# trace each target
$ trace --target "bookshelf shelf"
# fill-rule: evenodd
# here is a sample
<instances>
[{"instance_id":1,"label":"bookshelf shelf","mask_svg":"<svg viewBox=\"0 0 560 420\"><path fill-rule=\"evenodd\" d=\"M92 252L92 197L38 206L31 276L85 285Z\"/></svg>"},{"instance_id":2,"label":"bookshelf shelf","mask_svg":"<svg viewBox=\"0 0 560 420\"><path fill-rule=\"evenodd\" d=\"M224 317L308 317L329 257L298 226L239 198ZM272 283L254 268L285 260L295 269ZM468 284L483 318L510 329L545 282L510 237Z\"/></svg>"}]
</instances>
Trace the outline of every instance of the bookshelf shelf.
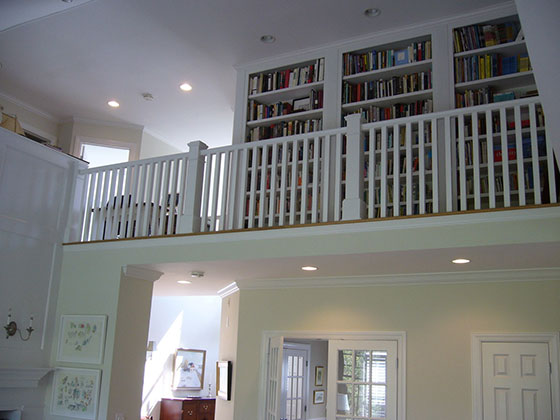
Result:
<instances>
[{"instance_id":1,"label":"bookshelf shelf","mask_svg":"<svg viewBox=\"0 0 560 420\"><path fill-rule=\"evenodd\" d=\"M424 99L431 98L433 90L431 89L403 94L390 96L345 104L342 105L342 109L345 111L354 111L360 108L374 105L375 106L391 106L398 103L405 103L412 102Z\"/></svg>"},{"instance_id":2,"label":"bookshelf shelf","mask_svg":"<svg viewBox=\"0 0 560 420\"><path fill-rule=\"evenodd\" d=\"M527 71L523 72L519 72L506 75L469 81L455 84L456 91L463 92L468 89L478 88L488 86L490 86L500 90L509 89L524 86L530 86L535 84L533 72L531 71Z\"/></svg>"},{"instance_id":3,"label":"bookshelf shelf","mask_svg":"<svg viewBox=\"0 0 560 420\"><path fill-rule=\"evenodd\" d=\"M310 119L317 119L321 118L322 114L322 109L316 109L314 110L304 111L300 112L296 112L289 114L268 118L250 121L247 122L247 127L253 127L266 126L280 122L285 122L289 121L298 120L302 121Z\"/></svg>"},{"instance_id":4,"label":"bookshelf shelf","mask_svg":"<svg viewBox=\"0 0 560 420\"><path fill-rule=\"evenodd\" d=\"M506 43L467 51L456 53L454 55L455 58L471 56L476 55L480 55L498 53L511 55L515 55L523 53L527 51L526 45L524 40L519 41L514 41Z\"/></svg>"},{"instance_id":5,"label":"bookshelf shelf","mask_svg":"<svg viewBox=\"0 0 560 420\"><path fill-rule=\"evenodd\" d=\"M320 81L320 82L307 83L302 85L286 88L274 90L266 92L249 95L247 99L257 101L264 104L271 104L284 101L290 101L296 98L308 96L313 89L317 90L323 87L324 82Z\"/></svg>"},{"instance_id":6,"label":"bookshelf shelf","mask_svg":"<svg viewBox=\"0 0 560 420\"><path fill-rule=\"evenodd\" d=\"M412 73L426 71L430 70L432 65L432 59L420 61L376 70L343 76L343 81L354 83L358 83L384 77L388 75L391 77L396 76L400 76Z\"/></svg>"}]
</instances>

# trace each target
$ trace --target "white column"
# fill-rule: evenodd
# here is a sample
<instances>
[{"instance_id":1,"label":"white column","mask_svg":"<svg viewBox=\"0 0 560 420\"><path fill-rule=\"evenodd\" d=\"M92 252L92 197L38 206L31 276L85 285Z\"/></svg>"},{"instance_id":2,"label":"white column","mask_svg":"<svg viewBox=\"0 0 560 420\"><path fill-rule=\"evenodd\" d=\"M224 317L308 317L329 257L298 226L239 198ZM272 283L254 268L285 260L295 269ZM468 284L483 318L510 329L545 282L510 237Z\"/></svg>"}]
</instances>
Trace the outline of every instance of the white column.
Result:
<instances>
[{"instance_id":1,"label":"white column","mask_svg":"<svg viewBox=\"0 0 560 420\"><path fill-rule=\"evenodd\" d=\"M200 231L201 221L200 211L203 181L204 158L200 152L209 148L205 143L198 141L188 143L189 151L188 163L186 175L185 204L185 213L178 228L178 233L191 233Z\"/></svg>"},{"instance_id":2,"label":"white column","mask_svg":"<svg viewBox=\"0 0 560 420\"><path fill-rule=\"evenodd\" d=\"M364 183L364 164L363 141L361 134L361 114L352 114L345 117L348 129L346 143L346 193L342 208L342 220L354 220L366 218L366 206L363 199Z\"/></svg>"}]
</instances>

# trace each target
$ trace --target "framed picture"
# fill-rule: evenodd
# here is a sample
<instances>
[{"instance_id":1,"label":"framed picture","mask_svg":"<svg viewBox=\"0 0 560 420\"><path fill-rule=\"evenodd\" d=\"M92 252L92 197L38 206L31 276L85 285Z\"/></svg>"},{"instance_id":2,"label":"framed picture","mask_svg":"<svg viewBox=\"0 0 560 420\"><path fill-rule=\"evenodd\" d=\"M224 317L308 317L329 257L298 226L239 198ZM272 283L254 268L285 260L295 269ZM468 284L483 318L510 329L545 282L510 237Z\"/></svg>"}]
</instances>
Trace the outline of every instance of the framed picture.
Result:
<instances>
[{"instance_id":1,"label":"framed picture","mask_svg":"<svg viewBox=\"0 0 560 420\"><path fill-rule=\"evenodd\" d=\"M177 349L174 360L173 381L173 389L180 390L202 390L204 382L205 360L206 354L206 350L182 349Z\"/></svg>"},{"instance_id":2,"label":"framed picture","mask_svg":"<svg viewBox=\"0 0 560 420\"><path fill-rule=\"evenodd\" d=\"M105 340L105 335L107 319L107 315L62 315L61 320L58 346L57 361L96 364L101 364L103 360Z\"/></svg>"},{"instance_id":3,"label":"framed picture","mask_svg":"<svg viewBox=\"0 0 560 420\"><path fill-rule=\"evenodd\" d=\"M324 367L322 366L316 366L315 369L315 386L323 386L324 382Z\"/></svg>"},{"instance_id":4,"label":"framed picture","mask_svg":"<svg viewBox=\"0 0 560 420\"><path fill-rule=\"evenodd\" d=\"M323 404L325 401L324 396L325 398L325 391L323 390L316 390L314 391L313 392L313 404Z\"/></svg>"},{"instance_id":5,"label":"framed picture","mask_svg":"<svg viewBox=\"0 0 560 420\"><path fill-rule=\"evenodd\" d=\"M52 414L84 419L95 419L97 414L101 371L89 369L68 369L64 368L55 370L53 381L53 392L51 410Z\"/></svg>"},{"instance_id":6,"label":"framed picture","mask_svg":"<svg viewBox=\"0 0 560 420\"><path fill-rule=\"evenodd\" d=\"M295 99L293 101L292 107L294 112L299 111L305 111L310 110L310 97L303 97L305 98Z\"/></svg>"},{"instance_id":7,"label":"framed picture","mask_svg":"<svg viewBox=\"0 0 560 420\"><path fill-rule=\"evenodd\" d=\"M217 364L216 374L217 376L216 380L217 388L217 396L225 400L231 400L232 366L232 361L218 361Z\"/></svg>"}]
</instances>

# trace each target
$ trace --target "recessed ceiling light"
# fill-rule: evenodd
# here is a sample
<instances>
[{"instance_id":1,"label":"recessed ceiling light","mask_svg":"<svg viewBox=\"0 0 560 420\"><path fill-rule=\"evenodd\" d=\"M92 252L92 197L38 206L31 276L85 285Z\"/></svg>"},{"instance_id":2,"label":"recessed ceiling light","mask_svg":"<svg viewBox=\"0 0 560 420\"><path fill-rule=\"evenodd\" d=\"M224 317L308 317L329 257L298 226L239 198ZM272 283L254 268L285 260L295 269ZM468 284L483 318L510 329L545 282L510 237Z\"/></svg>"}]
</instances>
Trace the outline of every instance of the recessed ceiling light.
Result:
<instances>
[{"instance_id":1,"label":"recessed ceiling light","mask_svg":"<svg viewBox=\"0 0 560 420\"><path fill-rule=\"evenodd\" d=\"M192 90L193 89L191 85L188 83L184 83L180 85L180 89L183 91L187 92Z\"/></svg>"},{"instance_id":2,"label":"recessed ceiling light","mask_svg":"<svg viewBox=\"0 0 560 420\"><path fill-rule=\"evenodd\" d=\"M453 263L458 264L463 264L470 263L470 261L469 259L460 258L452 260Z\"/></svg>"},{"instance_id":3,"label":"recessed ceiling light","mask_svg":"<svg viewBox=\"0 0 560 420\"><path fill-rule=\"evenodd\" d=\"M276 40L275 36L271 35L264 35L260 37L260 41L264 43L274 43Z\"/></svg>"},{"instance_id":4,"label":"recessed ceiling light","mask_svg":"<svg viewBox=\"0 0 560 420\"><path fill-rule=\"evenodd\" d=\"M316 271L318 268L314 266L304 266L300 268L303 270L306 271Z\"/></svg>"},{"instance_id":5,"label":"recessed ceiling light","mask_svg":"<svg viewBox=\"0 0 560 420\"><path fill-rule=\"evenodd\" d=\"M118 102L114 100L111 100L106 103L111 107L116 108L118 108L120 106L119 102Z\"/></svg>"},{"instance_id":6,"label":"recessed ceiling light","mask_svg":"<svg viewBox=\"0 0 560 420\"><path fill-rule=\"evenodd\" d=\"M377 8L369 8L364 11L364 15L368 17L376 17L380 15L381 14L381 10Z\"/></svg>"},{"instance_id":7,"label":"recessed ceiling light","mask_svg":"<svg viewBox=\"0 0 560 420\"><path fill-rule=\"evenodd\" d=\"M190 284L193 282L186 280L178 280L177 283L182 284Z\"/></svg>"}]
</instances>

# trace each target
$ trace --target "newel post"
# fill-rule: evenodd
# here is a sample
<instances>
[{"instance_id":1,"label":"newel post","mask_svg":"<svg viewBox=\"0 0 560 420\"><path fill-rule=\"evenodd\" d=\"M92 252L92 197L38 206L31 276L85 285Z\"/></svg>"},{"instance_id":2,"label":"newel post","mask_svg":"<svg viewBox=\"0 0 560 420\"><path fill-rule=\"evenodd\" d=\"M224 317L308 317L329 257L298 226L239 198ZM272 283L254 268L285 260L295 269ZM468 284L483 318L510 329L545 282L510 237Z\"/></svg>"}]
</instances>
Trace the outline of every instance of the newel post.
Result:
<instances>
[{"instance_id":1,"label":"newel post","mask_svg":"<svg viewBox=\"0 0 560 420\"><path fill-rule=\"evenodd\" d=\"M346 196L342 204L342 220L357 220L365 218L366 214L366 206L363 199L364 193L364 166L363 139L361 134L362 114L352 114L345 117L348 129L346 143Z\"/></svg>"},{"instance_id":2,"label":"newel post","mask_svg":"<svg viewBox=\"0 0 560 420\"><path fill-rule=\"evenodd\" d=\"M201 222L201 202L203 182L204 156L200 152L209 148L205 143L198 141L188 143L189 151L187 170L186 174L185 205L185 212L180 221L179 230L180 233L189 233L200 232Z\"/></svg>"}]
</instances>

